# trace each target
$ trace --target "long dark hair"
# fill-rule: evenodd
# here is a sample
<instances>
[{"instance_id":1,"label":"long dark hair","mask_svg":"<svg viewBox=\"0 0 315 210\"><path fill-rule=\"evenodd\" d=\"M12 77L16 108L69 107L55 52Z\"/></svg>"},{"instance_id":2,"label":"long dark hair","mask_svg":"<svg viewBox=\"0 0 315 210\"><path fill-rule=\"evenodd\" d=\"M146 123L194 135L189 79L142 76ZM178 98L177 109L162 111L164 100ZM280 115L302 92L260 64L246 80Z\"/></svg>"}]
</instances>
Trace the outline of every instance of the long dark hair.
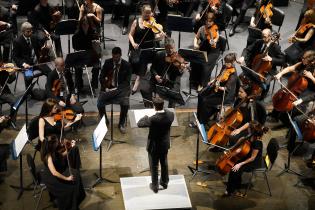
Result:
<instances>
[{"instance_id":1,"label":"long dark hair","mask_svg":"<svg viewBox=\"0 0 315 210\"><path fill-rule=\"evenodd\" d=\"M40 118L50 116L50 115L52 111L54 106L58 104L57 102L58 101L52 98L48 98L44 103L42 106L42 108L39 116Z\"/></svg>"},{"instance_id":2,"label":"long dark hair","mask_svg":"<svg viewBox=\"0 0 315 210\"><path fill-rule=\"evenodd\" d=\"M47 165L47 159L50 154L54 160L56 149L57 151L58 143L58 139L56 135L46 136L42 144L41 149L41 159L45 165L46 163Z\"/></svg>"}]
</instances>

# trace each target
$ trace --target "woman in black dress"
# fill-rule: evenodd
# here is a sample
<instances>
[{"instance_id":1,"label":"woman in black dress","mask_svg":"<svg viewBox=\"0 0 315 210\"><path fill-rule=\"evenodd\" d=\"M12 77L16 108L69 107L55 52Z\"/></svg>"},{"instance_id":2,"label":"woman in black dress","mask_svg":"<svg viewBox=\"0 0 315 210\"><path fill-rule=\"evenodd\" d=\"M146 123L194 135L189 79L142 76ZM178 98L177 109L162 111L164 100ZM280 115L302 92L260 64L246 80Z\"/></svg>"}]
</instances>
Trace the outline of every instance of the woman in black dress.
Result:
<instances>
[{"instance_id":1,"label":"woman in black dress","mask_svg":"<svg viewBox=\"0 0 315 210\"><path fill-rule=\"evenodd\" d=\"M165 35L163 31L159 33L154 34L151 29L144 26L144 21L149 21L153 16L152 10L150 4L143 4L141 11L141 16L135 20L132 23L128 37L129 37L129 59L132 66L134 72L137 76L134 85L132 89L132 95L136 92L140 84L140 77L144 76L147 70L147 64L151 62L153 58L144 53L141 57L133 56L137 54L133 52L139 52L139 49L144 49L156 47L155 45L155 41L161 38ZM134 59L137 57L138 59Z\"/></svg>"},{"instance_id":2,"label":"woman in black dress","mask_svg":"<svg viewBox=\"0 0 315 210\"><path fill-rule=\"evenodd\" d=\"M57 201L57 205L60 210L78 210L80 204L84 199L86 195L84 190L79 171L76 170L69 167L67 163L66 152L62 151L63 146L60 145L58 139L56 135L53 135L46 138L41 148L41 158L43 162L46 167L41 173L41 177L47 188L50 194L55 197Z\"/></svg>"}]
</instances>

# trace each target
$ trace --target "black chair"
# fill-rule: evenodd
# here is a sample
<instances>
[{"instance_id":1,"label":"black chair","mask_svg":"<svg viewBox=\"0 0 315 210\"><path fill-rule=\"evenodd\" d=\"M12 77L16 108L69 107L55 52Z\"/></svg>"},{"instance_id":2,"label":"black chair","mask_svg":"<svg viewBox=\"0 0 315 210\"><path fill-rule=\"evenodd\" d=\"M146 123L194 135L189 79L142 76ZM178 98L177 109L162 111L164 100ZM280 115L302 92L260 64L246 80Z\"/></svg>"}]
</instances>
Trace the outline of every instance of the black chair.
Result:
<instances>
[{"instance_id":1,"label":"black chair","mask_svg":"<svg viewBox=\"0 0 315 210\"><path fill-rule=\"evenodd\" d=\"M226 3L224 10L224 24L225 24L223 32L224 32L226 41L226 43L229 51L230 48L228 40L227 32L226 29L227 29L232 18L233 8L231 5L227 4Z\"/></svg>"},{"instance_id":2,"label":"black chair","mask_svg":"<svg viewBox=\"0 0 315 210\"><path fill-rule=\"evenodd\" d=\"M279 33L283 23L285 15L283 11L276 7L274 7L272 8L273 16L272 15L271 20L272 24L278 26L278 33Z\"/></svg>"},{"instance_id":3,"label":"black chair","mask_svg":"<svg viewBox=\"0 0 315 210\"><path fill-rule=\"evenodd\" d=\"M38 171L37 173L36 167L34 161L34 160L30 154L27 154L27 161L29 169L30 172L33 180L34 185L33 196L35 200L37 199L36 203L35 210L37 210L39 206L39 204L42 198L43 191L47 189L46 185L41 181L40 173Z\"/></svg>"},{"instance_id":4,"label":"black chair","mask_svg":"<svg viewBox=\"0 0 315 210\"><path fill-rule=\"evenodd\" d=\"M247 192L252 184L252 177L257 173L262 173L267 184L269 192L269 195L272 196L268 179L267 174L272 168L273 165L276 159L277 159L279 147L278 141L274 138L272 138L269 142L267 146L267 152L266 156L263 157L262 163L260 167L256 168L251 171L251 175L245 193L246 196Z\"/></svg>"}]
</instances>

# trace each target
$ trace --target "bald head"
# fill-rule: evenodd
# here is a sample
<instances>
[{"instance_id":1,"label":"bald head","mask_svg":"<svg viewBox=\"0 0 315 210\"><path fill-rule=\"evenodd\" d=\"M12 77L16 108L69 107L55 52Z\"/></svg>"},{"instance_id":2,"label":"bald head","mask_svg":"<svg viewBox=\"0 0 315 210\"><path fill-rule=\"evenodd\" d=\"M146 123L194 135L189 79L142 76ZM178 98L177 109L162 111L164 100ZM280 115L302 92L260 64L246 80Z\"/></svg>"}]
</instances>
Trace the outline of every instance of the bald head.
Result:
<instances>
[{"instance_id":1,"label":"bald head","mask_svg":"<svg viewBox=\"0 0 315 210\"><path fill-rule=\"evenodd\" d=\"M55 60L55 65L56 69L60 72L64 71L65 66L64 59L61 57L57 57Z\"/></svg>"},{"instance_id":2,"label":"bald head","mask_svg":"<svg viewBox=\"0 0 315 210\"><path fill-rule=\"evenodd\" d=\"M271 30L267 28L263 30L262 33L262 37L263 41L267 44L271 39Z\"/></svg>"}]
</instances>

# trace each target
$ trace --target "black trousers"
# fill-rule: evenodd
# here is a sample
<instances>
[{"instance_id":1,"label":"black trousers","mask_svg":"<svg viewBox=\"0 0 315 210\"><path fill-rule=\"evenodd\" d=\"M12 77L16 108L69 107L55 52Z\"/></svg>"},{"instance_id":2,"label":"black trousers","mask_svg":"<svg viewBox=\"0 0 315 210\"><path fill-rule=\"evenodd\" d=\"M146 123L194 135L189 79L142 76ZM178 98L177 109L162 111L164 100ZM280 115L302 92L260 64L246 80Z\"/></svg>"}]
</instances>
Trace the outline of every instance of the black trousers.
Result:
<instances>
[{"instance_id":1,"label":"black trousers","mask_svg":"<svg viewBox=\"0 0 315 210\"><path fill-rule=\"evenodd\" d=\"M151 176L152 186L158 188L158 172L159 162L161 166L161 176L160 183L165 184L167 185L169 181L168 168L168 163L167 156L168 152L167 151L165 152L148 152L149 161Z\"/></svg>"},{"instance_id":2,"label":"black trousers","mask_svg":"<svg viewBox=\"0 0 315 210\"><path fill-rule=\"evenodd\" d=\"M230 171L227 184L227 189L226 189L229 194L230 194L241 188L242 180L242 176L243 172L250 172L254 168L251 164L247 164L243 166L236 172Z\"/></svg>"},{"instance_id":3,"label":"black trousers","mask_svg":"<svg viewBox=\"0 0 315 210\"><path fill-rule=\"evenodd\" d=\"M240 13L239 13L235 22L233 26L234 31L238 25L242 22L245 16L247 10L254 4L255 0L231 0L228 2L233 8L234 15L236 12L236 8L239 4L240 6Z\"/></svg>"},{"instance_id":4,"label":"black trousers","mask_svg":"<svg viewBox=\"0 0 315 210\"><path fill-rule=\"evenodd\" d=\"M125 125L128 111L129 107L129 98L130 90L118 89L107 92L102 91L99 96L97 103L97 105L99 112L101 118L104 114L107 122L108 120L106 113L106 105L113 104L120 104L120 109L121 107L120 114L119 125Z\"/></svg>"},{"instance_id":5,"label":"black trousers","mask_svg":"<svg viewBox=\"0 0 315 210\"><path fill-rule=\"evenodd\" d=\"M296 141L297 135L295 131L292 126L291 124L289 132L289 138L287 146L288 151L291 153L295 149L296 145ZM306 120L306 117L303 115L299 115L295 117L294 116L293 121L295 121L299 128L301 129L302 126L304 121Z\"/></svg>"},{"instance_id":6,"label":"black trousers","mask_svg":"<svg viewBox=\"0 0 315 210\"><path fill-rule=\"evenodd\" d=\"M82 90L83 86L83 68L75 68L75 85L79 93ZM94 66L91 71L92 73L91 85L93 89L97 89L98 88L98 84L99 74L100 68L98 64Z\"/></svg>"}]
</instances>

